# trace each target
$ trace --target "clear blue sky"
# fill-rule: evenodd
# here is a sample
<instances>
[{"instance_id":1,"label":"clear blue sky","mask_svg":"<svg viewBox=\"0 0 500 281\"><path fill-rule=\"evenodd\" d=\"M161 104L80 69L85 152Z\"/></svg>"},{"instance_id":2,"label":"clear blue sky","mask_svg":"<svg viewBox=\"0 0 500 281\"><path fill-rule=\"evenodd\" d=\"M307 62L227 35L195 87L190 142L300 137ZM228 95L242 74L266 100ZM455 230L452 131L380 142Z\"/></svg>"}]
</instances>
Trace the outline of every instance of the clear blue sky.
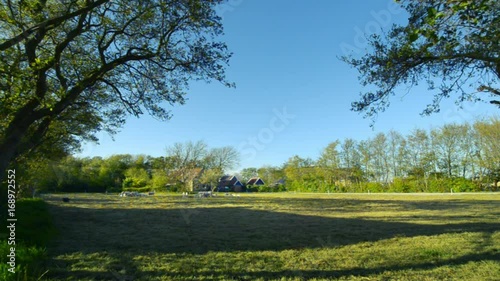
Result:
<instances>
[{"instance_id":1,"label":"clear blue sky","mask_svg":"<svg viewBox=\"0 0 500 281\"><path fill-rule=\"evenodd\" d=\"M228 89L216 83L207 84L193 83L190 89L186 105L172 108L173 118L167 122L160 122L148 116L143 116L139 119L131 117L120 133L114 136L114 141L105 133L99 134L100 145L86 144L80 156L108 156L119 153L144 154L155 156L165 155L165 148L176 142L204 140L210 147L233 146L242 152L241 165L234 170L249 167L259 167L263 165L280 165L293 155L316 159L323 148L336 139L352 138L358 140L371 138L378 132L386 132L392 129L406 134L415 128L429 129L446 123L470 121L475 118L495 114L499 111L489 104L464 104L464 109L458 109L453 99L442 103L441 112L428 117L418 115L432 99L432 94L423 87L418 87L392 98L390 108L379 116L374 129L370 129L370 120L363 118L360 114L350 111L350 105L364 89L357 80L357 72L337 58L347 51L361 52L366 47L362 36L364 32L372 33L381 28L386 30L394 23L404 23L407 15L402 11L395 10L393 0L231 0L220 8L226 34L224 38L234 55L227 71L228 78L238 86L234 89Z\"/></svg>"}]
</instances>

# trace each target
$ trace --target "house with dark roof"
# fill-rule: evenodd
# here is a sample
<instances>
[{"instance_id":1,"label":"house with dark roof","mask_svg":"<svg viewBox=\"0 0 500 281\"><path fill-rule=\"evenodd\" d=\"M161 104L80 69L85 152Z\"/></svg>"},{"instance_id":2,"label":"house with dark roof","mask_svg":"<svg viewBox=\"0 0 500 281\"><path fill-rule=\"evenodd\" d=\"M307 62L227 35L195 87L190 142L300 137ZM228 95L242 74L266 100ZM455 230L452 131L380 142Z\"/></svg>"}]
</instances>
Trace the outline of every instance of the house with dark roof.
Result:
<instances>
[{"instance_id":1,"label":"house with dark roof","mask_svg":"<svg viewBox=\"0 0 500 281\"><path fill-rule=\"evenodd\" d=\"M248 181L246 185L249 186L255 186L253 185L258 186L265 185L264 181L260 178L258 177L254 177L252 178Z\"/></svg>"},{"instance_id":2,"label":"house with dark roof","mask_svg":"<svg viewBox=\"0 0 500 281\"><path fill-rule=\"evenodd\" d=\"M236 176L230 175L226 175L220 178L218 185L218 191L223 191L221 192L227 191L231 191L240 192L244 191L244 187L242 183L238 180Z\"/></svg>"}]
</instances>

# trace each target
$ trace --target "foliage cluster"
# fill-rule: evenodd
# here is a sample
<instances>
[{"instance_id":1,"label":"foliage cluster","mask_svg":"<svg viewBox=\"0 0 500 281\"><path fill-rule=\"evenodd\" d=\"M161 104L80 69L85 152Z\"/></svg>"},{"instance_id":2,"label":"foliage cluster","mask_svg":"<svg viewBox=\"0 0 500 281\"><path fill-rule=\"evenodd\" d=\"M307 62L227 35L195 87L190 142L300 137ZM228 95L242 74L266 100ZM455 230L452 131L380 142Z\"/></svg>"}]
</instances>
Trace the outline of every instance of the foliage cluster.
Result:
<instances>
[{"instance_id":1,"label":"foliage cluster","mask_svg":"<svg viewBox=\"0 0 500 281\"><path fill-rule=\"evenodd\" d=\"M425 82L434 97L422 113L427 114L439 112L441 100L455 96L457 105L467 101L477 101L484 100L500 107L500 91L498 87L500 79L500 3L495 0L469 0L459 1L441 0L423 1L397 0L408 15L407 25L393 25L381 35L371 35L367 40L370 49L361 57L343 56L342 60L358 70L360 83L370 90L363 92L358 100L352 103L352 110L365 113L369 117L376 118L377 114L384 111L390 104L391 97L407 91L404 90Z\"/></svg>"},{"instance_id":2,"label":"foliage cluster","mask_svg":"<svg viewBox=\"0 0 500 281\"><path fill-rule=\"evenodd\" d=\"M252 185L246 187L246 191L251 192L281 192L286 191L286 187L283 185Z\"/></svg>"},{"instance_id":3,"label":"foliage cluster","mask_svg":"<svg viewBox=\"0 0 500 281\"><path fill-rule=\"evenodd\" d=\"M223 0L202 1L198 0L148 1L142 2L97 0L93 1L20 1L0 0L0 171L28 156L71 153L78 148L83 140L97 141L96 132L103 131L113 133L124 124L127 116L132 115L138 117L146 113L160 120L166 120L171 117L170 106L184 103L190 81L216 81L228 87L235 86L225 78L225 71L231 55L225 43L220 41L223 30L221 19L215 9Z\"/></svg>"}]
</instances>

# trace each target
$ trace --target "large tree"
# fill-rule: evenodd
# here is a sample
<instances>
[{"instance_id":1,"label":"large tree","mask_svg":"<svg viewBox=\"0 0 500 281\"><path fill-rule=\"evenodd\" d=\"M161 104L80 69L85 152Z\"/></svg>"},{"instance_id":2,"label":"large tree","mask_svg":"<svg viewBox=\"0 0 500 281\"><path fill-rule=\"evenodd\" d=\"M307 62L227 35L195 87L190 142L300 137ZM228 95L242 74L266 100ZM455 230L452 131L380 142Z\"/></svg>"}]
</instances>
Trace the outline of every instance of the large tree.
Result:
<instances>
[{"instance_id":1,"label":"large tree","mask_svg":"<svg viewBox=\"0 0 500 281\"><path fill-rule=\"evenodd\" d=\"M423 80L427 82L430 90L436 90L432 101L422 113L427 114L439 111L440 101L453 95L457 95L457 104L469 100L477 101L491 98L490 102L500 107L500 4L497 0L404 0L398 1L409 14L407 26L394 25L385 35L372 35L368 40L370 47L370 52L360 58L345 55L342 59L359 71L362 86L374 85L377 90L363 93L358 101L352 103L352 110L365 113L369 117L374 117L380 112L385 110L389 104L389 98L397 93L399 86L414 86Z\"/></svg>"},{"instance_id":2,"label":"large tree","mask_svg":"<svg viewBox=\"0 0 500 281\"><path fill-rule=\"evenodd\" d=\"M224 0L163 0L141 1L72 0L66 1L29 0L21 1L0 0L0 171L4 171L12 161L46 143L55 143L67 150L78 148L81 140L95 139L94 133L101 130L114 131L123 124L126 116L130 114L137 116L148 113L162 121L171 117L168 106L183 103L189 80L219 81L228 86L233 86L225 79L225 68L231 55L224 44L216 39L223 33L220 17L215 13L215 6Z\"/></svg>"}]
</instances>

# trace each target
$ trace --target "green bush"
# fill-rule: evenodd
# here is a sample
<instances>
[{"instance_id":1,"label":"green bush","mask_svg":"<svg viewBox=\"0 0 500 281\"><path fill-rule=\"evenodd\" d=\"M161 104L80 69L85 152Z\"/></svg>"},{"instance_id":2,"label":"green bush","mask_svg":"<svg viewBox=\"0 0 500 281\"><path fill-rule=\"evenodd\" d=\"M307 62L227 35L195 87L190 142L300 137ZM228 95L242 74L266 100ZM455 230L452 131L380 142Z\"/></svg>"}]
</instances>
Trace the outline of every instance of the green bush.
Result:
<instances>
[{"instance_id":1,"label":"green bush","mask_svg":"<svg viewBox=\"0 0 500 281\"><path fill-rule=\"evenodd\" d=\"M393 182L389 185L389 191L392 192L403 192L401 193L410 192L419 192L418 183L417 181L412 179L394 178Z\"/></svg>"},{"instance_id":2,"label":"green bush","mask_svg":"<svg viewBox=\"0 0 500 281\"><path fill-rule=\"evenodd\" d=\"M360 183L360 191L363 192L374 192L372 193L386 192L386 191L383 184L376 182L362 182L364 183Z\"/></svg>"},{"instance_id":3,"label":"green bush","mask_svg":"<svg viewBox=\"0 0 500 281\"><path fill-rule=\"evenodd\" d=\"M463 178L455 178L451 179L451 188L452 188L454 192L468 192L477 191L478 189L476 184L471 180L470 180Z\"/></svg>"},{"instance_id":4,"label":"green bush","mask_svg":"<svg viewBox=\"0 0 500 281\"><path fill-rule=\"evenodd\" d=\"M287 191L287 189L285 185L283 184L279 185L277 185L273 187L273 190L276 192L283 192Z\"/></svg>"},{"instance_id":5,"label":"green bush","mask_svg":"<svg viewBox=\"0 0 500 281\"><path fill-rule=\"evenodd\" d=\"M8 241L2 240L0 243L0 253L2 257L0 257L1 264L0 265L0 280L10 281L11 280L36 280L46 272L45 267L45 263L47 256L45 248L38 246L30 246L25 243L16 243L15 248L15 266L14 273L7 271L12 267L6 262L9 262L7 255L10 253L10 249L13 245L8 245Z\"/></svg>"},{"instance_id":6,"label":"green bush","mask_svg":"<svg viewBox=\"0 0 500 281\"><path fill-rule=\"evenodd\" d=\"M248 191L271 192L281 191L310 192L320 192L324 193L329 192L333 193L352 192L359 192L364 193L371 192L375 193L392 192L402 193L413 192L436 192L443 193L450 192L451 188L455 192L464 192L481 191L481 185L469 179L461 178L449 178L434 175L426 179L413 176L405 178L394 178L392 182L387 184L376 182L366 182L352 183L345 185L331 185L322 180L318 180L310 179L302 181L287 181L287 188L280 189L264 187L247 187Z\"/></svg>"},{"instance_id":7,"label":"green bush","mask_svg":"<svg viewBox=\"0 0 500 281\"><path fill-rule=\"evenodd\" d=\"M259 192L271 192L273 191L272 188L268 187L270 186L262 185L258 185L260 186L257 186Z\"/></svg>"},{"instance_id":8,"label":"green bush","mask_svg":"<svg viewBox=\"0 0 500 281\"><path fill-rule=\"evenodd\" d=\"M45 247L49 240L57 234L54 226L46 203L40 199L22 199L16 202L16 217L17 219L15 232L16 236L15 245L9 245L6 238L0 240L0 280L36 280L45 273L45 262L47 258ZM14 274L8 271L10 267L7 263L10 258L6 256L9 255L11 247L15 247L16 265ZM2 228L1 233L2 237L8 237L9 233L7 228ZM6 207L2 205L2 212L6 212Z\"/></svg>"},{"instance_id":9,"label":"green bush","mask_svg":"<svg viewBox=\"0 0 500 281\"><path fill-rule=\"evenodd\" d=\"M286 189L284 185L271 186L263 185L248 185L250 186L246 186L246 191L249 192L279 192L286 191Z\"/></svg>"},{"instance_id":10,"label":"green bush","mask_svg":"<svg viewBox=\"0 0 500 281\"><path fill-rule=\"evenodd\" d=\"M425 192L449 192L450 190L448 184L449 186L448 179L446 178L442 178L432 179L432 178L428 180L427 189L426 188Z\"/></svg>"}]
</instances>

